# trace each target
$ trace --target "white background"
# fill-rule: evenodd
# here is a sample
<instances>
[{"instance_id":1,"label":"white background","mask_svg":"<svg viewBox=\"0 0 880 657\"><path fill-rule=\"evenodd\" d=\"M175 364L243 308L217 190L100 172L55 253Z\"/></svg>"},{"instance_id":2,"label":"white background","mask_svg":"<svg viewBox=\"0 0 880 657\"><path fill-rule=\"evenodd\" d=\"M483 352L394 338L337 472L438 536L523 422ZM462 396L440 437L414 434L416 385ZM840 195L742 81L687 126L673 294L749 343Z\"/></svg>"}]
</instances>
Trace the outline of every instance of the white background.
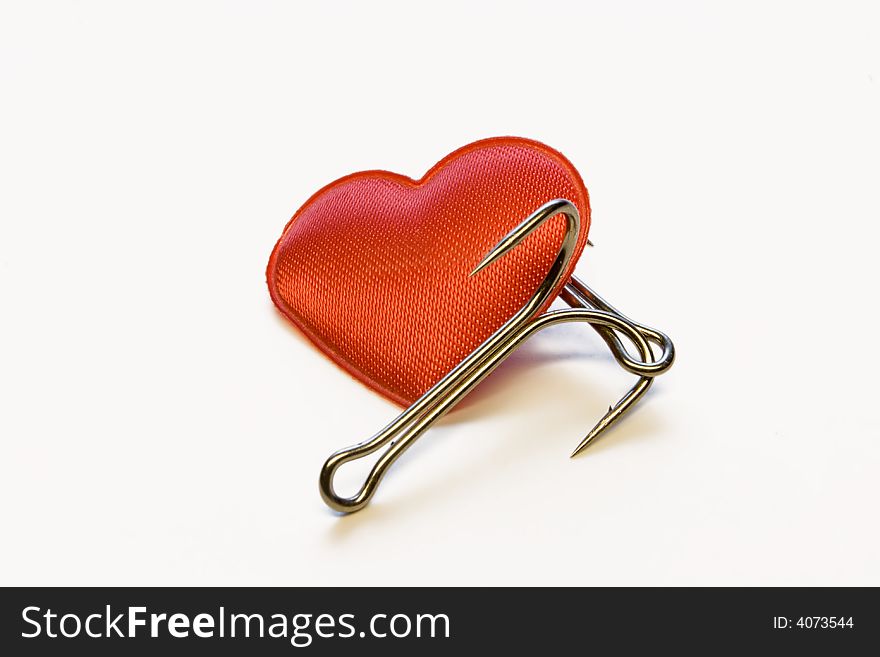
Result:
<instances>
[{"instance_id":1,"label":"white background","mask_svg":"<svg viewBox=\"0 0 880 657\"><path fill-rule=\"evenodd\" d=\"M0 478L1 584L770 584L880 584L880 431L876 363L880 156L880 14L875 3L561 3L266 3L3 3L0 12ZM548 330L534 339L396 464L369 508L348 518L329 512L317 494L317 475L325 456L380 429L399 410L339 371L275 312L264 283L269 252L291 214L321 185L355 170L383 168L418 177L445 154L475 139L507 133L536 138L562 151L579 168L592 194L594 249L586 251L577 273L628 314L671 334L679 357L634 414L576 460L567 457L584 433L631 383L594 333L579 325ZM343 477L352 487L363 470Z\"/></svg>"}]
</instances>

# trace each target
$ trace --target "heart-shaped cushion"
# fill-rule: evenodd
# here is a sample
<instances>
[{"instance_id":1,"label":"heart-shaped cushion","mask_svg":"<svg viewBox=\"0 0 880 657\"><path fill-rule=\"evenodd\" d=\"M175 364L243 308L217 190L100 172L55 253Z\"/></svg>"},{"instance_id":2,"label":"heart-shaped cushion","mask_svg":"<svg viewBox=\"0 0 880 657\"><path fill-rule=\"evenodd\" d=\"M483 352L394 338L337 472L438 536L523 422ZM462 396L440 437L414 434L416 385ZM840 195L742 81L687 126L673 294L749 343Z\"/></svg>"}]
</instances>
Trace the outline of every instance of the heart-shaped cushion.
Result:
<instances>
[{"instance_id":1,"label":"heart-shaped cushion","mask_svg":"<svg viewBox=\"0 0 880 657\"><path fill-rule=\"evenodd\" d=\"M502 137L475 142L447 155L418 181L387 171L362 171L339 179L314 194L292 217L273 250L266 273L270 295L279 310L335 362L365 384L395 402L408 405L418 398L518 311L541 283L560 248L565 222L561 216L549 220L505 256L470 278L469 273L502 237L545 202L565 197L577 206L582 220L576 251L554 297L567 280L587 240L590 218L588 193L579 174L564 156L543 144L522 138Z\"/></svg>"}]
</instances>

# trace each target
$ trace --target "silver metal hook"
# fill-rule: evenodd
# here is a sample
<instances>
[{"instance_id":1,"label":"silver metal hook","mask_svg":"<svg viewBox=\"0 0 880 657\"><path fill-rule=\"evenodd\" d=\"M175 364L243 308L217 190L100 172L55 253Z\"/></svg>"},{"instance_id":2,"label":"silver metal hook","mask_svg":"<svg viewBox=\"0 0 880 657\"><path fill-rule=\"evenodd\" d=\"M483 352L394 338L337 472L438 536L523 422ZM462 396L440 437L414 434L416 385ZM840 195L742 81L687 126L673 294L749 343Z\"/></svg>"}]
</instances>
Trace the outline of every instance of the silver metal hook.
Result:
<instances>
[{"instance_id":1,"label":"silver metal hook","mask_svg":"<svg viewBox=\"0 0 880 657\"><path fill-rule=\"evenodd\" d=\"M587 287L574 279L567 284L566 300L574 309L550 312L533 319L535 311L545 303L563 275L573 255L580 228L580 218L576 208L569 200L557 199L543 205L504 237L477 266L470 275L475 274L507 253L547 220L561 214L567 219L564 238L557 256L535 293L516 314L420 398L382 430L366 441L336 452L327 459L320 473L319 485L322 498L334 510L347 513L359 510L368 504L387 470L423 433L455 405L531 335L548 326L562 322L585 321L595 326L622 366L643 377L600 421L575 450L576 454L623 415L648 390L652 377L666 371L675 357L671 341L663 334L633 322L622 316ZM343 497L334 492L333 481L336 471L344 464L375 452L388 443L388 448L377 460L359 491L351 497ZM622 333L635 344L642 356L642 362L633 360L614 331ZM660 361L654 362L648 340L662 346L664 351Z\"/></svg>"}]
</instances>

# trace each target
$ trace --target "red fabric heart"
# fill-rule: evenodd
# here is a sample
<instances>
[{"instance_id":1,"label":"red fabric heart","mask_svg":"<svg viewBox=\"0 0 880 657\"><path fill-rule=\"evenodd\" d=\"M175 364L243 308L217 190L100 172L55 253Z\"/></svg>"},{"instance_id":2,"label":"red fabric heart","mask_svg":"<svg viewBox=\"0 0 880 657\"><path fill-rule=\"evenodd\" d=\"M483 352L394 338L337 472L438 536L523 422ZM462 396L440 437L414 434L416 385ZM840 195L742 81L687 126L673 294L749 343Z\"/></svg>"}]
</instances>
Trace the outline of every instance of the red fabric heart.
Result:
<instances>
[{"instance_id":1,"label":"red fabric heart","mask_svg":"<svg viewBox=\"0 0 880 657\"><path fill-rule=\"evenodd\" d=\"M564 156L543 144L522 138L504 137L475 142L449 154L418 181L387 171L363 171L339 179L314 194L287 224L270 257L266 277L274 304L336 363L374 390L403 406L412 403L517 312L536 289L557 255L565 224L561 217L549 220L507 255L472 277L468 275L498 240L545 202L559 197L573 201L583 220L576 253L563 280L567 280L586 242L590 220L589 195L578 172Z\"/></svg>"}]
</instances>

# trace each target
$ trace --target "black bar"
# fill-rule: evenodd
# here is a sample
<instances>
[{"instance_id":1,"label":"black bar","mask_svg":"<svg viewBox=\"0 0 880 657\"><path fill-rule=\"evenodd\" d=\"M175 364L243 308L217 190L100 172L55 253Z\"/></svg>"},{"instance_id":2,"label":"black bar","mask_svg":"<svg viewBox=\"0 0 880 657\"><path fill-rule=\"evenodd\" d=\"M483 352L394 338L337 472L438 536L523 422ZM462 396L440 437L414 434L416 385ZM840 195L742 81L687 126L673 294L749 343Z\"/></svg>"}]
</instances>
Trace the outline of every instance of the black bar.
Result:
<instances>
[{"instance_id":1,"label":"black bar","mask_svg":"<svg viewBox=\"0 0 880 657\"><path fill-rule=\"evenodd\" d=\"M654 647L659 651L711 654L719 650L776 650L806 654L851 654L880 645L880 605L876 589L812 588L768 588L582 589L518 588L496 589L419 588L11 588L0 593L1 655L68 654L72 648L90 655L152 654L189 655L206 650L213 654L288 654L301 648L314 655L381 650L383 654L449 654L455 649L484 647L496 651L588 651L611 645L618 652ZM145 624L133 626L134 637L128 637L130 618ZM176 613L173 630L179 637L173 637L167 621ZM86 622L91 633L111 636L96 638L86 636ZM63 631L75 637L61 636L61 620L65 615Z\"/></svg>"}]
</instances>

